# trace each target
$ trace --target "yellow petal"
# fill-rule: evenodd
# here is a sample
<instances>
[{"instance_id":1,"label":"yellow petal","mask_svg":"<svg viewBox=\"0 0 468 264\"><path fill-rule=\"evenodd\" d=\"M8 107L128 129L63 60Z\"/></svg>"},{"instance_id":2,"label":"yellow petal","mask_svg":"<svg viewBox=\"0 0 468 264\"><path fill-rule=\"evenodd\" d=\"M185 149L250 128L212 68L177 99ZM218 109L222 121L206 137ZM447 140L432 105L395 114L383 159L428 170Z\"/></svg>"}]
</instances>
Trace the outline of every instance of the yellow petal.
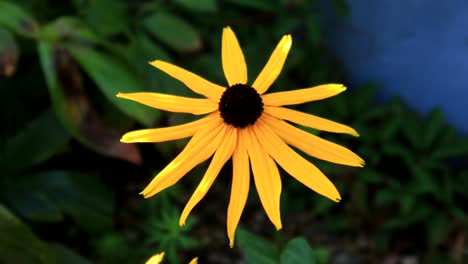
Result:
<instances>
[{"instance_id":1,"label":"yellow petal","mask_svg":"<svg viewBox=\"0 0 468 264\"><path fill-rule=\"evenodd\" d=\"M153 255L150 259L147 260L145 264L160 264L162 261L164 257L164 252L161 253Z\"/></svg>"},{"instance_id":2,"label":"yellow petal","mask_svg":"<svg viewBox=\"0 0 468 264\"><path fill-rule=\"evenodd\" d=\"M292 39L291 35L284 35L270 57L267 63L253 84L252 87L256 89L259 94L263 94L271 85L275 81L279 75L281 71L292 44Z\"/></svg>"},{"instance_id":3,"label":"yellow petal","mask_svg":"<svg viewBox=\"0 0 468 264\"><path fill-rule=\"evenodd\" d=\"M318 168L295 152L277 135L268 126L268 122L261 118L255 127L255 132L262 146L267 152L283 169L300 182L316 192L336 202L340 201L341 198L336 188L333 184Z\"/></svg>"},{"instance_id":4,"label":"yellow petal","mask_svg":"<svg viewBox=\"0 0 468 264\"><path fill-rule=\"evenodd\" d=\"M311 156L331 162L350 166L363 167L365 163L360 157L348 149L329 141L320 138L312 134L308 133L289 124L284 121L276 119L267 115L263 115L262 117L268 124L286 143L296 147Z\"/></svg>"},{"instance_id":5,"label":"yellow petal","mask_svg":"<svg viewBox=\"0 0 468 264\"><path fill-rule=\"evenodd\" d=\"M179 67L169 63L160 60L156 60L149 63L153 66L163 71L169 75L185 84L189 88L196 93L203 95L208 98L217 103L225 89L224 87L215 84L197 75Z\"/></svg>"},{"instance_id":6,"label":"yellow petal","mask_svg":"<svg viewBox=\"0 0 468 264\"><path fill-rule=\"evenodd\" d=\"M246 128L246 145L251 164L254 177L254 180L260 200L270 220L275 226L277 230L282 228L280 213L281 179L276 165L272 159L267 154L258 141L255 134L250 128Z\"/></svg>"},{"instance_id":7,"label":"yellow petal","mask_svg":"<svg viewBox=\"0 0 468 264\"><path fill-rule=\"evenodd\" d=\"M198 262L198 258L196 257L190 261L189 264L197 264Z\"/></svg>"},{"instance_id":8,"label":"yellow petal","mask_svg":"<svg viewBox=\"0 0 468 264\"><path fill-rule=\"evenodd\" d=\"M179 225L181 226L185 225L186 219L191 211L206 194L218 175L221 169L227 161L231 156L237 143L237 129L231 126L224 126L224 130L219 133L222 138L222 141L215 153L213 158L203 178L195 191L190 199L187 203L182 213L179 221Z\"/></svg>"},{"instance_id":9,"label":"yellow petal","mask_svg":"<svg viewBox=\"0 0 468 264\"><path fill-rule=\"evenodd\" d=\"M201 99L184 97L164 94L143 92L136 93L118 93L116 97L132 100L151 107L167 111L174 112L185 113L189 113L197 115L209 113L215 111L218 107L216 103L211 100L207 99Z\"/></svg>"},{"instance_id":10,"label":"yellow petal","mask_svg":"<svg viewBox=\"0 0 468 264\"><path fill-rule=\"evenodd\" d=\"M262 95L263 103L267 106L275 106L290 105L299 104L307 102L319 100L331 97L336 95L346 90L346 87L340 84L327 84L309 88L290 91L279 92Z\"/></svg>"},{"instance_id":11,"label":"yellow petal","mask_svg":"<svg viewBox=\"0 0 468 264\"><path fill-rule=\"evenodd\" d=\"M281 107L264 107L264 112L271 115L276 118L286 120L305 126L324 131L339 133L346 133L358 137L359 135L354 129L348 126L326 119L313 115L308 114L290 109Z\"/></svg>"},{"instance_id":12,"label":"yellow petal","mask_svg":"<svg viewBox=\"0 0 468 264\"><path fill-rule=\"evenodd\" d=\"M147 142L160 142L179 139L189 137L196 133L199 130L204 128L208 124L219 118L219 113L214 113L207 116L192 122L186 123L186 124L169 127L150 129L145 129L133 131L127 133L123 135L120 141L124 143Z\"/></svg>"},{"instance_id":13,"label":"yellow petal","mask_svg":"<svg viewBox=\"0 0 468 264\"><path fill-rule=\"evenodd\" d=\"M225 126L220 119L218 119L207 125L203 130L198 131L189 142L182 152L158 174L140 194L144 195L145 198L152 196L176 183L178 181L188 172L194 167L200 163L208 159L212 155L219 145L222 139L221 135L219 133L224 126Z\"/></svg>"},{"instance_id":14,"label":"yellow petal","mask_svg":"<svg viewBox=\"0 0 468 264\"><path fill-rule=\"evenodd\" d=\"M248 197L250 181L250 176L249 161L245 143L246 131L243 129L239 130L237 146L233 154L233 175L230 199L227 215L227 230L231 248L233 247L234 243L235 232Z\"/></svg>"},{"instance_id":15,"label":"yellow petal","mask_svg":"<svg viewBox=\"0 0 468 264\"><path fill-rule=\"evenodd\" d=\"M222 40L222 64L225 76L228 82L229 86L236 84L247 84L247 67L242 50L234 33L229 27L225 27L223 31Z\"/></svg>"}]
</instances>

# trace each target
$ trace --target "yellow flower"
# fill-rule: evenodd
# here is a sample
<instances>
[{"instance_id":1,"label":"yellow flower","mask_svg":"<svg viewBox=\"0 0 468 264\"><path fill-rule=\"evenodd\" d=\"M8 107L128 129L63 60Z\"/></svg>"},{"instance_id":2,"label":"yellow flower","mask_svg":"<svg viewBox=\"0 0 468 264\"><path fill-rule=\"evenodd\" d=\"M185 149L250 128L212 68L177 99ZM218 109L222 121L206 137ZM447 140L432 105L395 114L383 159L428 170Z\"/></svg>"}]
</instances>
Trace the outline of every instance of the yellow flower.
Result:
<instances>
[{"instance_id":1,"label":"yellow flower","mask_svg":"<svg viewBox=\"0 0 468 264\"><path fill-rule=\"evenodd\" d=\"M151 258L147 260L145 264L158 264L162 263L163 258L165 253L163 252L156 254L151 257ZM188 263L191 264L196 264L198 263L198 259L197 257L193 259Z\"/></svg>"},{"instance_id":2,"label":"yellow flower","mask_svg":"<svg viewBox=\"0 0 468 264\"><path fill-rule=\"evenodd\" d=\"M193 122L171 127L141 130L129 132L122 137L121 141L126 143L141 142L159 142L183 138L192 137L181 153L155 177L141 193L146 199L178 182L182 177L197 165L213 156L210 164L203 178L182 212L179 224L184 225L187 217L196 204L203 198L224 165L232 155L233 166L231 195L227 215L227 230L231 248L233 244L235 231L246 202L250 183L250 167L252 168L254 182L262 204L269 218L277 229L281 229L280 204L281 182L276 163L297 180L318 193L336 202L340 201L340 195L330 180L315 166L294 151L289 145L293 146L314 157L331 162L352 166L362 167L365 163L361 158L346 148L299 129L283 120L324 131L359 135L354 129L332 121L283 107L327 98L339 94L347 89L341 84L327 84L305 89L264 94L280 73L292 44L292 39L290 35L283 36L267 63L251 86L247 81L247 68L242 51L234 32L228 26L223 30L222 41L222 64L228 87L223 87L210 82L197 75L169 63L157 60L149 63L183 83L193 91L206 97L202 99L146 92L125 94L119 93L118 97L135 101L155 108L173 112L190 113L196 115L207 115Z\"/></svg>"},{"instance_id":3,"label":"yellow flower","mask_svg":"<svg viewBox=\"0 0 468 264\"><path fill-rule=\"evenodd\" d=\"M162 261L164 257L164 252L160 253L154 255L149 259L146 261L146 264L160 264Z\"/></svg>"}]
</instances>

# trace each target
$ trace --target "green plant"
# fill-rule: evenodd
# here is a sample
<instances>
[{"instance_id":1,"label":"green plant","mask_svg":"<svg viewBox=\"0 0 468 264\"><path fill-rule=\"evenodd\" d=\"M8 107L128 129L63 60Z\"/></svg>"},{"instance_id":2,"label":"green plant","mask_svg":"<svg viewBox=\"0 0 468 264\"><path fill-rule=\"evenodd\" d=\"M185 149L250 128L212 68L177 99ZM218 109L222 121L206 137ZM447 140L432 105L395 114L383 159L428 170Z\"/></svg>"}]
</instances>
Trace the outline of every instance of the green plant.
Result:
<instances>
[{"instance_id":1,"label":"green plant","mask_svg":"<svg viewBox=\"0 0 468 264\"><path fill-rule=\"evenodd\" d=\"M341 178L344 194L343 202L347 204L340 212L324 203L317 203L314 212L320 214L330 214L327 219L334 218L339 220L330 222L330 227L348 232L355 230L363 231L382 254L392 250L410 251L423 245L429 253L423 255L427 260L442 253L440 249L446 247L455 247L450 242L452 234L463 232L468 227L468 216L466 208L467 194L464 190L466 186L466 177L468 170L465 164L468 156L468 138L457 135L453 129L446 125L441 112L435 109L425 117L419 116L397 98L382 106L373 105L372 101L376 90L371 85L358 89L351 97L340 97L331 105L342 107L334 110L342 115L336 115L338 120L348 120L360 132L361 136L358 153L362 154L366 160L366 167L360 172L351 170L330 172ZM318 112L330 111L329 105L324 105ZM414 254L421 254L415 250ZM409 235L416 233L420 235Z\"/></svg>"},{"instance_id":2,"label":"green plant","mask_svg":"<svg viewBox=\"0 0 468 264\"><path fill-rule=\"evenodd\" d=\"M236 243L238 243L240 249L247 263L270 264L279 263L283 264L296 263L306 263L315 264L328 263L330 256L330 252L325 248L311 248L306 239L302 237L297 237L290 240L283 246L279 246L272 243L255 234L249 232L241 228L236 233Z\"/></svg>"},{"instance_id":3,"label":"green plant","mask_svg":"<svg viewBox=\"0 0 468 264\"><path fill-rule=\"evenodd\" d=\"M182 227L179 226L179 212L174 208L168 210L161 210L161 215L158 217L150 217L144 227L147 237L145 242L148 246L155 245L166 253L167 259L172 263L180 263L178 255L181 251L195 248L198 244L198 241L184 233L191 229L196 222L192 217L190 221L187 221L186 225Z\"/></svg>"}]
</instances>

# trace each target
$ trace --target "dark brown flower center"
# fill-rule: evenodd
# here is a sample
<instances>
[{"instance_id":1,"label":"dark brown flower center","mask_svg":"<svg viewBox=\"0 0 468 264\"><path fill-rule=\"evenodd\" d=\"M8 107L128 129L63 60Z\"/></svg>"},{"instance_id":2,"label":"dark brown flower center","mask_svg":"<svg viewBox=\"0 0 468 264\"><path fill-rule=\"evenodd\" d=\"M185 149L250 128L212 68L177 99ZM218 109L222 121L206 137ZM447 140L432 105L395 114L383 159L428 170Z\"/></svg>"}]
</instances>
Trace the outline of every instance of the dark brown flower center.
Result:
<instances>
[{"instance_id":1,"label":"dark brown flower center","mask_svg":"<svg viewBox=\"0 0 468 264\"><path fill-rule=\"evenodd\" d=\"M244 84L236 84L226 89L226 90L221 97L218 108L225 123L238 128L244 128L250 125L253 125L263 112L263 104L262 99L255 89L248 85Z\"/></svg>"}]
</instances>

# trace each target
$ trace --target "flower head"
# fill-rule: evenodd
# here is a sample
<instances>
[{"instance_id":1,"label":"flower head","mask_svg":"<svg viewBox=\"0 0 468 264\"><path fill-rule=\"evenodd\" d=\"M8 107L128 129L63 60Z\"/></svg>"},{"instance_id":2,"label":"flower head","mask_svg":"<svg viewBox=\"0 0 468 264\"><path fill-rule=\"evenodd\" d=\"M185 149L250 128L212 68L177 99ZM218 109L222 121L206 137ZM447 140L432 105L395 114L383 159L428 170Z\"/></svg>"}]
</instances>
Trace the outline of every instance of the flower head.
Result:
<instances>
[{"instance_id":1,"label":"flower head","mask_svg":"<svg viewBox=\"0 0 468 264\"><path fill-rule=\"evenodd\" d=\"M292 44L291 35L285 35L280 41L263 69L251 86L247 82L247 68L241 48L233 31L228 27L223 30L222 39L222 66L229 86L223 87L210 82L197 75L169 63L157 60L149 63L185 84L191 90L206 97L205 99L191 98L155 93L143 93L118 94L117 96L167 111L206 115L193 122L171 127L132 131L124 135L120 141L128 143L139 142L159 142L183 138L192 137L180 154L157 175L141 193L146 198L154 195L178 182L184 175L197 165L213 156L210 164L203 178L185 207L178 223L183 226L190 212L205 195L226 162L232 157L233 166L231 194L227 215L227 230L232 248L235 231L246 202L250 185L250 168L252 169L254 182L262 204L268 217L277 229L281 229L280 206L281 181L277 164L298 181L320 194L336 202L340 201L340 195L331 181L315 166L293 150L289 145L296 147L311 156L327 161L350 166L362 167L365 163L361 158L346 148L308 133L290 124L286 121L329 132L344 133L359 136L355 130L347 126L319 117L283 107L327 98L339 94L347 89L341 84L327 84L305 89L264 94L279 75L281 71Z\"/></svg>"}]
</instances>

